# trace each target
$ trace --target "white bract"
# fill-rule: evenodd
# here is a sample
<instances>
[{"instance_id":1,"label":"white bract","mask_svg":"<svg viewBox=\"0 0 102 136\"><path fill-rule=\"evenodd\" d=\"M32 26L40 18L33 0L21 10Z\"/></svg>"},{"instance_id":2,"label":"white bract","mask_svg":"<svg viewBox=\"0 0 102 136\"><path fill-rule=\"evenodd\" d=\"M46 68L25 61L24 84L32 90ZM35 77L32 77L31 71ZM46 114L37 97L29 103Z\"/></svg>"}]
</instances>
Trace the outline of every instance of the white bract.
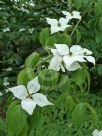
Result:
<instances>
[{"instance_id":1,"label":"white bract","mask_svg":"<svg viewBox=\"0 0 102 136\"><path fill-rule=\"evenodd\" d=\"M30 11L26 9L23 7L22 6L20 10L29 14L30 12Z\"/></svg>"},{"instance_id":2,"label":"white bract","mask_svg":"<svg viewBox=\"0 0 102 136\"><path fill-rule=\"evenodd\" d=\"M10 28L8 27L4 29L3 28L3 32L9 32L10 30Z\"/></svg>"},{"instance_id":3,"label":"white bract","mask_svg":"<svg viewBox=\"0 0 102 136\"><path fill-rule=\"evenodd\" d=\"M52 103L48 101L46 96L45 95L41 93L37 93L40 89L40 85L38 81L38 77L35 77L33 80L29 81L27 85L27 89L26 90L25 86L21 85L14 87L8 89L13 93L15 97L21 100L21 105L24 110L30 115L32 115L35 108L36 108L36 104L37 105L41 107L43 107L47 105L53 105Z\"/></svg>"},{"instance_id":4,"label":"white bract","mask_svg":"<svg viewBox=\"0 0 102 136\"><path fill-rule=\"evenodd\" d=\"M102 136L102 130L100 131L99 132L96 128L92 133L93 136Z\"/></svg>"},{"instance_id":5,"label":"white bract","mask_svg":"<svg viewBox=\"0 0 102 136\"><path fill-rule=\"evenodd\" d=\"M59 21L56 19L45 18L47 19L47 22L50 26L51 24L51 34L55 33L59 31L63 31L67 28L71 26L72 25L68 25L68 20L64 18L60 18Z\"/></svg>"},{"instance_id":6,"label":"white bract","mask_svg":"<svg viewBox=\"0 0 102 136\"><path fill-rule=\"evenodd\" d=\"M82 48L78 45L73 45L73 46L69 48L66 44L55 44L56 49L51 49L52 54L53 52L53 57L50 64L49 69L54 69L52 70L59 71L61 68L63 72L65 72L65 68L69 71L73 71L77 69L81 68L81 67L78 62L86 62L88 61L94 64L95 66L95 61L94 57L90 56L92 53L91 51L85 48Z\"/></svg>"},{"instance_id":7,"label":"white bract","mask_svg":"<svg viewBox=\"0 0 102 136\"><path fill-rule=\"evenodd\" d=\"M5 77L4 80L3 84L5 87L9 85L10 83L8 81L8 77Z\"/></svg>"},{"instance_id":8,"label":"white bract","mask_svg":"<svg viewBox=\"0 0 102 136\"><path fill-rule=\"evenodd\" d=\"M32 34L34 30L34 28L30 28L28 29L29 33L31 33Z\"/></svg>"},{"instance_id":9,"label":"white bract","mask_svg":"<svg viewBox=\"0 0 102 136\"><path fill-rule=\"evenodd\" d=\"M21 28L20 30L19 28L19 32L22 32L26 30L25 28Z\"/></svg>"},{"instance_id":10,"label":"white bract","mask_svg":"<svg viewBox=\"0 0 102 136\"><path fill-rule=\"evenodd\" d=\"M2 94L4 93L0 92L0 96L4 95Z\"/></svg>"},{"instance_id":11,"label":"white bract","mask_svg":"<svg viewBox=\"0 0 102 136\"><path fill-rule=\"evenodd\" d=\"M51 49L52 54L53 52L53 57L51 61L48 69L52 69L56 71L59 71L61 69L64 73L65 71L65 69L62 63L63 57L59 54L58 53L56 49Z\"/></svg>"},{"instance_id":12,"label":"white bract","mask_svg":"<svg viewBox=\"0 0 102 136\"><path fill-rule=\"evenodd\" d=\"M66 11L62 11L62 12L66 17L66 19L70 20L74 18L74 19L78 19L81 20L81 17L80 12L76 11L74 11L71 13Z\"/></svg>"}]
</instances>

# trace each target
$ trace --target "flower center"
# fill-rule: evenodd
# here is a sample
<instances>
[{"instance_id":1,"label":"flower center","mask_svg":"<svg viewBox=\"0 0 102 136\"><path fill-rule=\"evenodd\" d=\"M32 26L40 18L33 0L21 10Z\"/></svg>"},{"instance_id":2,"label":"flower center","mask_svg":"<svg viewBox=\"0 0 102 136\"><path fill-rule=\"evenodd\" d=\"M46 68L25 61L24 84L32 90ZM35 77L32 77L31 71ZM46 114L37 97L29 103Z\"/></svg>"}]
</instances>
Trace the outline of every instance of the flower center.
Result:
<instances>
[{"instance_id":1,"label":"flower center","mask_svg":"<svg viewBox=\"0 0 102 136\"><path fill-rule=\"evenodd\" d=\"M59 22L58 24L59 28L61 25Z\"/></svg>"},{"instance_id":2,"label":"flower center","mask_svg":"<svg viewBox=\"0 0 102 136\"><path fill-rule=\"evenodd\" d=\"M69 52L69 56L72 56L72 52Z\"/></svg>"},{"instance_id":3,"label":"flower center","mask_svg":"<svg viewBox=\"0 0 102 136\"><path fill-rule=\"evenodd\" d=\"M71 16L73 16L73 13L71 13Z\"/></svg>"},{"instance_id":4,"label":"flower center","mask_svg":"<svg viewBox=\"0 0 102 136\"><path fill-rule=\"evenodd\" d=\"M84 51L84 55L87 55L86 51L85 53Z\"/></svg>"},{"instance_id":5,"label":"flower center","mask_svg":"<svg viewBox=\"0 0 102 136\"><path fill-rule=\"evenodd\" d=\"M27 97L32 99L32 95L30 94L29 93Z\"/></svg>"}]
</instances>

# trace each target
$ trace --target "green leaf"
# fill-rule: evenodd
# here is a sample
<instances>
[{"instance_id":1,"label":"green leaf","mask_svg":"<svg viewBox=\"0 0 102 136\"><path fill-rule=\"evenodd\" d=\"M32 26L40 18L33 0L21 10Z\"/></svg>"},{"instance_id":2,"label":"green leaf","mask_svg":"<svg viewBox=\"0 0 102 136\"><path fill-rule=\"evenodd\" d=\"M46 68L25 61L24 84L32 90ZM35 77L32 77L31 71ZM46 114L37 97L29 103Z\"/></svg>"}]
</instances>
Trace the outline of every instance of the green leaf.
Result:
<instances>
[{"instance_id":1,"label":"green leaf","mask_svg":"<svg viewBox=\"0 0 102 136\"><path fill-rule=\"evenodd\" d=\"M85 74L85 69L83 68L81 68L77 70L73 72L72 72L71 76L72 78L81 89L82 85L85 81L86 73Z\"/></svg>"},{"instance_id":2,"label":"green leaf","mask_svg":"<svg viewBox=\"0 0 102 136\"><path fill-rule=\"evenodd\" d=\"M46 91L47 90L52 90L56 88L58 86L56 86L58 82L59 75L58 72L55 71L50 69L45 69L41 71L40 71L38 75L40 84L41 85L41 89Z\"/></svg>"},{"instance_id":3,"label":"green leaf","mask_svg":"<svg viewBox=\"0 0 102 136\"><path fill-rule=\"evenodd\" d=\"M86 110L85 105L84 103L78 103L75 107L72 113L72 120L73 122L76 126L78 128L82 127L83 123L84 123L85 115Z\"/></svg>"},{"instance_id":4,"label":"green leaf","mask_svg":"<svg viewBox=\"0 0 102 136\"><path fill-rule=\"evenodd\" d=\"M29 68L24 68L24 69L20 71L17 77L17 84L20 85L25 85L26 86L28 82L29 81L33 79L34 78L34 74L33 69Z\"/></svg>"},{"instance_id":5,"label":"green leaf","mask_svg":"<svg viewBox=\"0 0 102 136\"><path fill-rule=\"evenodd\" d=\"M88 93L90 89L90 75L87 69L87 66L86 68L82 68L77 70L73 72L72 72L71 76L72 80L74 80L76 84L76 86L77 84L82 92L84 91Z\"/></svg>"},{"instance_id":6,"label":"green leaf","mask_svg":"<svg viewBox=\"0 0 102 136\"><path fill-rule=\"evenodd\" d=\"M25 63L26 67L31 68L33 69L38 63L40 59L40 57L38 53L36 52L35 52L31 54L26 58Z\"/></svg>"},{"instance_id":7,"label":"green leaf","mask_svg":"<svg viewBox=\"0 0 102 136\"><path fill-rule=\"evenodd\" d=\"M5 125L4 121L0 118L0 131L4 131L4 127Z\"/></svg>"},{"instance_id":8,"label":"green leaf","mask_svg":"<svg viewBox=\"0 0 102 136\"><path fill-rule=\"evenodd\" d=\"M95 2L95 12L96 16L99 16L102 12L102 3L100 2Z\"/></svg>"},{"instance_id":9,"label":"green leaf","mask_svg":"<svg viewBox=\"0 0 102 136\"><path fill-rule=\"evenodd\" d=\"M27 125L27 115L23 109L22 110L21 106L16 104L17 103L12 103L9 107L7 113L6 121L7 125L7 131L9 136L20 136L20 132L21 134L23 130L24 132L24 129Z\"/></svg>"},{"instance_id":10,"label":"green leaf","mask_svg":"<svg viewBox=\"0 0 102 136\"><path fill-rule=\"evenodd\" d=\"M86 71L85 69L87 83L87 92L89 92L90 88L90 79L91 81L90 77L90 74L87 69Z\"/></svg>"},{"instance_id":11,"label":"green leaf","mask_svg":"<svg viewBox=\"0 0 102 136\"><path fill-rule=\"evenodd\" d=\"M58 43L57 42L57 40L55 36L49 36L46 40L46 46L47 50L49 48L54 48L54 44Z\"/></svg>"},{"instance_id":12,"label":"green leaf","mask_svg":"<svg viewBox=\"0 0 102 136\"><path fill-rule=\"evenodd\" d=\"M73 96L67 95L66 94L65 101L65 107L66 111L71 112L73 109L74 103L72 97Z\"/></svg>"},{"instance_id":13,"label":"green leaf","mask_svg":"<svg viewBox=\"0 0 102 136\"><path fill-rule=\"evenodd\" d=\"M35 129L40 129L43 125L43 124L45 121L42 113L42 109L40 108L36 108L33 113L33 115L28 117L28 122L30 129L30 130Z\"/></svg>"},{"instance_id":14,"label":"green leaf","mask_svg":"<svg viewBox=\"0 0 102 136\"><path fill-rule=\"evenodd\" d=\"M102 15L99 19L99 28L101 32L102 30Z\"/></svg>"},{"instance_id":15,"label":"green leaf","mask_svg":"<svg viewBox=\"0 0 102 136\"><path fill-rule=\"evenodd\" d=\"M50 29L49 28L46 28L42 29L42 31L40 33L39 39L41 44L42 44L43 47L45 47L46 43L46 39L49 37L50 33Z\"/></svg>"},{"instance_id":16,"label":"green leaf","mask_svg":"<svg viewBox=\"0 0 102 136\"><path fill-rule=\"evenodd\" d=\"M101 43L102 41L102 33L98 32L96 32L96 36L95 37L97 44Z\"/></svg>"},{"instance_id":17,"label":"green leaf","mask_svg":"<svg viewBox=\"0 0 102 136\"><path fill-rule=\"evenodd\" d=\"M68 75L61 74L59 84L57 86L58 90L59 90L63 93L68 92L70 89L70 81Z\"/></svg>"},{"instance_id":18,"label":"green leaf","mask_svg":"<svg viewBox=\"0 0 102 136\"><path fill-rule=\"evenodd\" d=\"M23 130L23 132L18 136L28 136L28 132L29 128L27 125Z\"/></svg>"},{"instance_id":19,"label":"green leaf","mask_svg":"<svg viewBox=\"0 0 102 136\"><path fill-rule=\"evenodd\" d=\"M87 108L90 112L92 117L93 122L96 124L98 121L98 117L96 111L93 106L90 105L90 104L86 102L85 104Z\"/></svg>"},{"instance_id":20,"label":"green leaf","mask_svg":"<svg viewBox=\"0 0 102 136\"><path fill-rule=\"evenodd\" d=\"M78 11L81 7L82 5L82 0L75 0L75 6Z\"/></svg>"},{"instance_id":21,"label":"green leaf","mask_svg":"<svg viewBox=\"0 0 102 136\"><path fill-rule=\"evenodd\" d=\"M61 34L56 36L57 40L57 43L60 44L65 44L70 45L71 43L71 37L65 33Z\"/></svg>"},{"instance_id":22,"label":"green leaf","mask_svg":"<svg viewBox=\"0 0 102 136\"><path fill-rule=\"evenodd\" d=\"M76 28L76 33L77 39L76 44L78 44L79 43L81 38L81 34L79 30L77 29Z\"/></svg>"}]
</instances>

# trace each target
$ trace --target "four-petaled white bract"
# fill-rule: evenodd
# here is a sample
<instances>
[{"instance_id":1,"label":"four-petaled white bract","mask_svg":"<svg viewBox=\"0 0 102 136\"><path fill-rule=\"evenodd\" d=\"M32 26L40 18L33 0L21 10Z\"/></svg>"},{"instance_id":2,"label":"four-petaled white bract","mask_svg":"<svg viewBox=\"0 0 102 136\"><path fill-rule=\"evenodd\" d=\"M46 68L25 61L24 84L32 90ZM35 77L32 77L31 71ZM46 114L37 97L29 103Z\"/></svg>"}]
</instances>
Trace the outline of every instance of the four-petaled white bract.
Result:
<instances>
[{"instance_id":1,"label":"four-petaled white bract","mask_svg":"<svg viewBox=\"0 0 102 136\"><path fill-rule=\"evenodd\" d=\"M62 12L66 17L67 20L76 19L82 20L81 19L81 17L80 12L76 11L74 11L71 13L66 11L62 11Z\"/></svg>"},{"instance_id":2,"label":"four-petaled white bract","mask_svg":"<svg viewBox=\"0 0 102 136\"><path fill-rule=\"evenodd\" d=\"M99 132L96 128L92 133L92 136L102 136L102 130L100 131Z\"/></svg>"},{"instance_id":3,"label":"four-petaled white bract","mask_svg":"<svg viewBox=\"0 0 102 136\"><path fill-rule=\"evenodd\" d=\"M53 105L52 103L48 101L46 96L44 94L38 93L37 93L40 89L40 85L38 81L38 77L35 77L33 80L29 81L27 85L27 89L26 90L25 86L21 85L14 87L8 89L13 93L15 97L21 100L21 105L24 110L30 115L32 115L34 110L36 106L37 105L41 107L43 107L47 105Z\"/></svg>"},{"instance_id":4,"label":"four-petaled white bract","mask_svg":"<svg viewBox=\"0 0 102 136\"><path fill-rule=\"evenodd\" d=\"M57 49L51 49L52 54L53 52L53 57L50 63L49 69L54 69L52 70L59 71L60 69L64 72L65 72L65 68L69 71L73 71L77 69L81 68L81 67L78 62L86 62L88 61L94 64L95 66L95 58L89 55L93 54L92 53L91 51L85 48L82 48L78 45L73 45L73 46L69 48L66 44L54 44L56 48Z\"/></svg>"},{"instance_id":5,"label":"four-petaled white bract","mask_svg":"<svg viewBox=\"0 0 102 136\"><path fill-rule=\"evenodd\" d=\"M50 26L51 24L51 34L55 33L59 31L66 31L64 30L72 25L68 25L68 20L65 18L60 18L59 21L56 19L45 18L47 19L47 22Z\"/></svg>"}]
</instances>

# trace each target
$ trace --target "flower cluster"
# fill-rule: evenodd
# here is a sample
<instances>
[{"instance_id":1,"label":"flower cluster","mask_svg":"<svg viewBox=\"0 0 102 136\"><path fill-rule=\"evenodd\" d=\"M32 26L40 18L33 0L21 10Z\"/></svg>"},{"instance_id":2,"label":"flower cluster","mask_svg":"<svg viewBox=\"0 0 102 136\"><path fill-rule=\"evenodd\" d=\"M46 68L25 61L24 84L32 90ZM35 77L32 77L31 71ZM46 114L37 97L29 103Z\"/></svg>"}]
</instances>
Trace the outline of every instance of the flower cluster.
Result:
<instances>
[{"instance_id":1,"label":"flower cluster","mask_svg":"<svg viewBox=\"0 0 102 136\"><path fill-rule=\"evenodd\" d=\"M51 51L53 55L53 57L50 64L49 69L52 69L56 71L59 71L60 69L64 72L65 72L65 68L69 71L73 71L78 69L81 68L80 64L77 62L86 62L86 60L94 64L95 66L95 61L94 57L90 56L92 53L91 51L85 48L82 48L78 45L73 45L73 46L69 48L66 44L55 44L56 49L51 49Z\"/></svg>"},{"instance_id":2,"label":"flower cluster","mask_svg":"<svg viewBox=\"0 0 102 136\"><path fill-rule=\"evenodd\" d=\"M57 19L45 18L47 19L47 23L51 26L51 34L55 33L59 31L63 31L61 32L66 31L64 30L72 25L70 25L68 24L71 19L77 19L81 20L81 17L80 12L74 11L72 13L64 11L61 12L67 17L65 18L61 17L58 21Z\"/></svg>"},{"instance_id":3,"label":"flower cluster","mask_svg":"<svg viewBox=\"0 0 102 136\"><path fill-rule=\"evenodd\" d=\"M48 69L52 69L56 71L62 70L64 73L66 70L70 71L74 71L80 68L81 68L80 62L86 62L88 61L94 64L95 66L95 61L94 57L91 56L92 52L89 50L78 45L74 45L70 47L68 45L64 44L54 44L55 48L56 49L51 49L52 55L53 53L53 58L52 58L49 66ZM48 105L53 105L52 103L48 101L46 96L44 94L38 93L37 93L40 89L40 85L38 79L38 77L35 77L33 80L29 81L27 85L27 89L26 90L25 86L21 85L14 87L8 89L13 93L15 97L21 100L21 105L24 110L30 115L32 115L34 110L36 106L37 105L41 107ZM60 31L66 31L64 30L72 25L70 25L68 24L71 19L76 19L81 20L81 17L80 12L74 11L72 13L64 11L61 12L65 15L65 18L61 17L58 21L57 19L45 18L47 19L47 23L51 26L51 34L53 34ZM25 29L20 30L21 31Z\"/></svg>"},{"instance_id":4,"label":"flower cluster","mask_svg":"<svg viewBox=\"0 0 102 136\"><path fill-rule=\"evenodd\" d=\"M86 62L88 61L94 64L95 66L95 61L94 57L91 56L92 52L89 50L85 48L83 48L78 45L73 45L73 46L69 48L66 44L54 44L56 48L57 49L51 49L51 53L53 54L53 57L50 64L49 69L54 69L52 70L59 71L61 69L64 73L66 68L69 71L73 71L78 69L81 68L80 64L78 63L82 62ZM55 33L59 31L66 31L64 30L72 25L70 25L68 24L71 19L76 19L81 20L81 17L80 12L74 11L71 13L66 11L62 11L62 13L66 16L65 18L61 17L59 20L59 21L55 19L46 18L47 20L47 22L50 26L51 24L51 34Z\"/></svg>"}]
</instances>

